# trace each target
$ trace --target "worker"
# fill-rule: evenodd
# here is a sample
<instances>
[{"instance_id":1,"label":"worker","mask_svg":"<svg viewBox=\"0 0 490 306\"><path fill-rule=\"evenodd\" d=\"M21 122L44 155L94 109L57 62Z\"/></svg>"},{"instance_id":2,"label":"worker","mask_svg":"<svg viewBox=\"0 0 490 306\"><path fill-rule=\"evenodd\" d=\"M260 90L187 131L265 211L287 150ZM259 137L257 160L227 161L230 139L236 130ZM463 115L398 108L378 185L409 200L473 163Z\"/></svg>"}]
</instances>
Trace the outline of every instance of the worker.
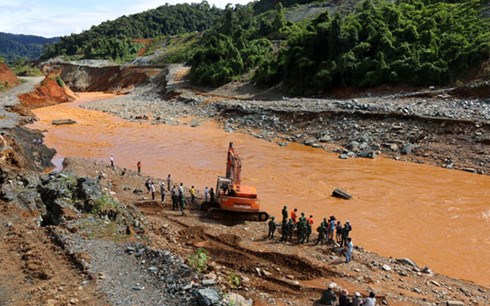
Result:
<instances>
[{"instance_id":1,"label":"worker","mask_svg":"<svg viewBox=\"0 0 490 306\"><path fill-rule=\"evenodd\" d=\"M287 220L283 220L282 222L281 231L281 237L280 242L286 242L288 235L287 233L288 229L288 224Z\"/></svg>"},{"instance_id":2,"label":"worker","mask_svg":"<svg viewBox=\"0 0 490 306\"><path fill-rule=\"evenodd\" d=\"M209 188L206 186L204 190L204 202L208 202L209 196Z\"/></svg>"},{"instance_id":3,"label":"worker","mask_svg":"<svg viewBox=\"0 0 490 306\"><path fill-rule=\"evenodd\" d=\"M346 263L349 263L351 260L352 259L353 247L352 239L349 237L348 239L347 237L346 252L345 254L346 258Z\"/></svg>"},{"instance_id":4,"label":"worker","mask_svg":"<svg viewBox=\"0 0 490 306\"><path fill-rule=\"evenodd\" d=\"M137 163L137 172L139 176L141 172L141 163L139 160Z\"/></svg>"},{"instance_id":5,"label":"worker","mask_svg":"<svg viewBox=\"0 0 490 306\"><path fill-rule=\"evenodd\" d=\"M215 193L212 187L211 187L209 192L210 198L210 202L214 203L215 199L213 198L215 197Z\"/></svg>"},{"instance_id":6,"label":"worker","mask_svg":"<svg viewBox=\"0 0 490 306\"><path fill-rule=\"evenodd\" d=\"M305 233L306 238L306 242L309 243L309 241L312 231L313 220L312 217L314 216L310 215L310 217L306 219L306 235Z\"/></svg>"},{"instance_id":7,"label":"worker","mask_svg":"<svg viewBox=\"0 0 490 306\"><path fill-rule=\"evenodd\" d=\"M328 289L324 291L320 300L320 303L323 305L334 305L336 301L336 296L333 290L335 285L331 284L328 287Z\"/></svg>"},{"instance_id":8,"label":"worker","mask_svg":"<svg viewBox=\"0 0 490 306\"><path fill-rule=\"evenodd\" d=\"M297 220L297 208L294 208L291 212L291 218L294 224L296 224Z\"/></svg>"},{"instance_id":9,"label":"worker","mask_svg":"<svg viewBox=\"0 0 490 306\"><path fill-rule=\"evenodd\" d=\"M180 210L183 217L185 214L184 209L185 211L185 207L187 203L184 196L183 195L180 199Z\"/></svg>"},{"instance_id":10,"label":"worker","mask_svg":"<svg viewBox=\"0 0 490 306\"><path fill-rule=\"evenodd\" d=\"M375 293L371 291L368 297L365 298L362 305L365 306L374 306L376 305L376 301L375 297L376 297Z\"/></svg>"},{"instance_id":11,"label":"worker","mask_svg":"<svg viewBox=\"0 0 490 306\"><path fill-rule=\"evenodd\" d=\"M347 306L351 305L351 302L348 296L348 292L347 289L342 289L341 292L341 294L339 298L339 306Z\"/></svg>"},{"instance_id":12,"label":"worker","mask_svg":"<svg viewBox=\"0 0 490 306\"><path fill-rule=\"evenodd\" d=\"M328 233L328 222L326 218L323 218L323 222L322 220L321 225L323 225L327 231Z\"/></svg>"},{"instance_id":13,"label":"worker","mask_svg":"<svg viewBox=\"0 0 490 306\"><path fill-rule=\"evenodd\" d=\"M305 242L306 236L306 221L301 218L300 218L297 224L297 234L298 242L302 244Z\"/></svg>"},{"instance_id":14,"label":"worker","mask_svg":"<svg viewBox=\"0 0 490 306\"><path fill-rule=\"evenodd\" d=\"M112 153L110 156L110 161L112 169L113 168L115 167L114 159L114 155Z\"/></svg>"},{"instance_id":15,"label":"worker","mask_svg":"<svg viewBox=\"0 0 490 306\"><path fill-rule=\"evenodd\" d=\"M337 243L341 243L342 239L342 234L343 228L340 221L338 221L336 227L336 239Z\"/></svg>"},{"instance_id":16,"label":"worker","mask_svg":"<svg viewBox=\"0 0 490 306\"><path fill-rule=\"evenodd\" d=\"M282 222L287 221L288 214L287 210L287 206L284 206L282 210L282 219L283 217L282 221L284 221Z\"/></svg>"},{"instance_id":17,"label":"worker","mask_svg":"<svg viewBox=\"0 0 490 306\"><path fill-rule=\"evenodd\" d=\"M152 198L152 200L155 200L155 191L156 193L155 187L153 183L153 181L150 185L151 194Z\"/></svg>"},{"instance_id":18,"label":"worker","mask_svg":"<svg viewBox=\"0 0 490 306\"><path fill-rule=\"evenodd\" d=\"M350 231L352 230L352 226L350 225L349 220L346 220L346 222L343 227L342 233L342 237L341 246L346 246L347 244L347 239L349 236Z\"/></svg>"},{"instance_id":19,"label":"worker","mask_svg":"<svg viewBox=\"0 0 490 306\"><path fill-rule=\"evenodd\" d=\"M195 204L195 194L196 192L194 187L192 184L190 191L191 198L191 202L194 206Z\"/></svg>"},{"instance_id":20,"label":"worker","mask_svg":"<svg viewBox=\"0 0 490 306\"><path fill-rule=\"evenodd\" d=\"M290 241L292 241L292 237L295 225L292 219L289 219L288 223L287 224L287 239Z\"/></svg>"},{"instance_id":21,"label":"worker","mask_svg":"<svg viewBox=\"0 0 490 306\"><path fill-rule=\"evenodd\" d=\"M166 193L165 183L162 181L160 185L161 200L162 204L164 204L165 198L165 191Z\"/></svg>"},{"instance_id":22,"label":"worker","mask_svg":"<svg viewBox=\"0 0 490 306\"><path fill-rule=\"evenodd\" d=\"M181 182L178 188L178 194L179 200L184 197L184 186L182 182Z\"/></svg>"},{"instance_id":23,"label":"worker","mask_svg":"<svg viewBox=\"0 0 490 306\"><path fill-rule=\"evenodd\" d=\"M171 190L172 206L172 210L177 210L178 204L178 195L177 190L175 186L172 186Z\"/></svg>"},{"instance_id":24,"label":"worker","mask_svg":"<svg viewBox=\"0 0 490 306\"><path fill-rule=\"evenodd\" d=\"M313 219L313 215L310 215L309 218L306 219L308 223L309 223L312 227L314 222Z\"/></svg>"},{"instance_id":25,"label":"worker","mask_svg":"<svg viewBox=\"0 0 490 306\"><path fill-rule=\"evenodd\" d=\"M328 229L328 240L333 242L333 237L335 226L336 217L332 216L330 217L330 221Z\"/></svg>"},{"instance_id":26,"label":"worker","mask_svg":"<svg viewBox=\"0 0 490 306\"><path fill-rule=\"evenodd\" d=\"M355 294L352 300L352 304L350 305L355 306L360 306L364 303L362 303L362 298L360 293L359 292L355 292Z\"/></svg>"},{"instance_id":27,"label":"worker","mask_svg":"<svg viewBox=\"0 0 490 306\"><path fill-rule=\"evenodd\" d=\"M305 213L303 212L301 212L301 217L300 215L299 221L303 220L306 224L306 220Z\"/></svg>"},{"instance_id":28,"label":"worker","mask_svg":"<svg viewBox=\"0 0 490 306\"><path fill-rule=\"evenodd\" d=\"M168 174L167 179L167 183L168 191L171 191L171 185L172 187L171 182L172 184L171 174Z\"/></svg>"},{"instance_id":29,"label":"worker","mask_svg":"<svg viewBox=\"0 0 490 306\"><path fill-rule=\"evenodd\" d=\"M325 223L321 223L319 227L317 228L318 236L317 242L314 244L316 245L320 243L323 244L325 242L326 238L326 234L327 230L324 224Z\"/></svg>"},{"instance_id":30,"label":"worker","mask_svg":"<svg viewBox=\"0 0 490 306\"><path fill-rule=\"evenodd\" d=\"M275 218L276 217L272 216L268 224L269 226L269 230L267 238L271 238L272 239L274 238L274 234L276 230L276 227Z\"/></svg>"},{"instance_id":31,"label":"worker","mask_svg":"<svg viewBox=\"0 0 490 306\"><path fill-rule=\"evenodd\" d=\"M147 190L148 194L150 191L152 182L149 176L145 182L145 186Z\"/></svg>"}]
</instances>

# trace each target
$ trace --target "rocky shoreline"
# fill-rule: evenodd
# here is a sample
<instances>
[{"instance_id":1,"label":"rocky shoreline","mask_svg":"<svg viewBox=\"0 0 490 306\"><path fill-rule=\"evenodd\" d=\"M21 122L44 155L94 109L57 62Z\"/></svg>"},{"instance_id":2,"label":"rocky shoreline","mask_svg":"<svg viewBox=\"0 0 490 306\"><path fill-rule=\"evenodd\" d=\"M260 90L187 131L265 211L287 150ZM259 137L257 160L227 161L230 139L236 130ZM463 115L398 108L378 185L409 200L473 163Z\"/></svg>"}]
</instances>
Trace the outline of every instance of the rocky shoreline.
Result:
<instances>
[{"instance_id":1,"label":"rocky shoreline","mask_svg":"<svg viewBox=\"0 0 490 306\"><path fill-rule=\"evenodd\" d=\"M122 178L120 169L112 169L108 165L81 159L67 159L63 173L46 175L30 171L45 169L54 152L31 141L41 134L16 126L33 119L27 114L19 116L8 114L4 129L8 134L9 145L23 149L16 150L11 164L2 164L0 195L0 227L5 229L0 247L4 260L0 267L0 304L33 305L40 302L48 305L105 304L123 305L128 304L152 305L160 303L182 305L244 305L308 305L320 296L326 282L337 282L337 288L348 288L351 292L377 290L381 304L458 305L468 304L485 305L489 299L488 290L478 285L437 274L406 259L384 258L357 247L353 266L341 265L342 258L337 247L308 246L308 258L299 255L297 246L271 244L264 240L265 225L261 223L245 223L230 227L211 221L203 222L199 212L195 211L187 218L179 218L168 209L133 191L143 185L143 178L131 172ZM387 123L374 112L380 126L371 127L365 120L372 120L373 116L346 105L370 105L364 100L342 102L287 99L283 101L247 101L201 96L177 86L173 87L174 99L164 101L157 92L158 83L135 89L132 94L84 106L113 113L130 120L152 120L156 123L178 124L182 117L193 117L189 124L198 126L201 120L218 119L229 132L240 130L279 143L295 141L332 150L348 156L356 156L365 151L381 151L386 154L375 130ZM477 117L477 108L488 105L488 100L479 100L468 107L475 107L469 125L460 122L461 133L475 133L474 126L481 135L468 136L472 145L484 144L489 127L486 117ZM198 247L204 247L210 251L208 266L201 274L190 268L188 259ZM412 119L407 122L393 121L386 128L398 139L414 132ZM5 112L18 110L15 98L9 98ZM448 117L426 128L444 129ZM344 149L337 144L358 141L357 148ZM477 172L488 173L486 165L471 164ZM406 141L392 141L398 146L396 156L400 155ZM406 157L415 156L421 145L420 140ZM103 181L93 178L100 172L107 174ZM487 163L488 154L483 154L481 162ZM425 156L427 160L438 160L431 156ZM10 272L8 266L19 267ZM360 132L371 132L367 137Z\"/></svg>"},{"instance_id":2,"label":"rocky shoreline","mask_svg":"<svg viewBox=\"0 0 490 306\"><path fill-rule=\"evenodd\" d=\"M143 120L158 124L178 124L181 118L193 118L188 124L196 127L203 120L217 120L227 132L240 131L284 146L292 141L338 153L340 158L362 157L373 158L379 155L400 160L435 165L450 169L456 169L481 174L490 174L490 98L487 94L480 98L458 97L458 89L451 89L365 98L339 100L329 99L285 98L281 100L236 99L241 96L239 90L228 89L205 93L190 90L184 81L175 81L179 66L170 69L163 84L161 78L155 78L154 82L137 88L127 95L88 104L82 107L111 113L128 120ZM487 83L477 85L478 91L481 87L488 88ZM166 86L162 94L161 86Z\"/></svg>"}]
</instances>

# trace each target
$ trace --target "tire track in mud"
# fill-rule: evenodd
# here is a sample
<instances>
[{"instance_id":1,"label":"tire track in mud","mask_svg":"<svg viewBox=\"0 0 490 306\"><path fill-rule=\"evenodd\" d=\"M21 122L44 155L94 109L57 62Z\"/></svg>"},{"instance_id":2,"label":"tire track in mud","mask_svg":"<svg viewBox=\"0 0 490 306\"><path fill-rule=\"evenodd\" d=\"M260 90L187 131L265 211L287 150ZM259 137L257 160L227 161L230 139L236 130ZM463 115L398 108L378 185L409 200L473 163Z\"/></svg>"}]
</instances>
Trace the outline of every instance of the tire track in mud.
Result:
<instances>
[{"instance_id":1,"label":"tire track in mud","mask_svg":"<svg viewBox=\"0 0 490 306\"><path fill-rule=\"evenodd\" d=\"M175 216L162 214L163 210L160 205L156 206L135 203L135 205L145 214L154 227L156 235L165 236L169 232L157 230L163 220L171 222L182 229L176 231L176 237L179 242L197 247L204 247L212 257L215 262L232 270L238 271L254 279L253 283L256 288L265 292L280 292L297 296L298 292L317 295L324 290L301 282L330 278L347 277L325 266L319 265L297 255L277 252L254 250L241 245L242 238L234 234L226 233L214 234L207 230L205 225L190 225L184 221L180 220Z\"/></svg>"}]
</instances>

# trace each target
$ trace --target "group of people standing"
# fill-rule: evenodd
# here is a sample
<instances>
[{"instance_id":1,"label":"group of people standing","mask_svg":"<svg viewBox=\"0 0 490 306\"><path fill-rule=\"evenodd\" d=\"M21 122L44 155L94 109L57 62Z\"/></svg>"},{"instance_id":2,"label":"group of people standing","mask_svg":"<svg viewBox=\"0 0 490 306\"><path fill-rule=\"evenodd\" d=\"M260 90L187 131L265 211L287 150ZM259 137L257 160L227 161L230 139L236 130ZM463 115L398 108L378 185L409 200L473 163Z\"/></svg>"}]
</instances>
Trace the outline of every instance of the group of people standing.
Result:
<instances>
[{"instance_id":1,"label":"group of people standing","mask_svg":"<svg viewBox=\"0 0 490 306\"><path fill-rule=\"evenodd\" d=\"M363 299L361 294L357 291L352 298L350 298L346 289L342 289L340 293L338 304L340 306L376 306L376 294L371 291L369 295ZM337 296L334 291L334 285L330 284L327 289L323 292L322 296L319 302L322 305L336 305Z\"/></svg>"},{"instance_id":2,"label":"group of people standing","mask_svg":"<svg viewBox=\"0 0 490 306\"><path fill-rule=\"evenodd\" d=\"M281 235L280 242L293 241L293 235L295 232L298 244L302 244L310 242L312 231L314 224L313 215L311 215L307 218L302 211L298 218L298 211L296 207L288 214L287 206L284 206L282 210ZM337 242L341 247L345 247L346 259L347 263L351 261L353 248L352 239L348 236L352 230L352 227L348 219L343 226L340 221L336 220L335 216L331 216L328 220L325 217L316 230L319 235L314 245ZM275 217L271 217L269 224L269 230L267 238L274 239L274 234L278 225L275 221Z\"/></svg>"},{"instance_id":3,"label":"group of people standing","mask_svg":"<svg viewBox=\"0 0 490 306\"><path fill-rule=\"evenodd\" d=\"M160 190L162 206L165 202L165 198L168 191L171 194L172 210L180 210L181 214L185 216L185 210L187 203L185 195L185 189L183 183L180 183L180 185L172 185L172 179L170 173L167 178L167 185L164 181L160 182ZM151 192L152 200L155 200L156 187L150 177L148 177L145 183L145 187L150 194ZM189 190L191 200L191 204L196 202L195 197L196 191L193 185Z\"/></svg>"}]
</instances>

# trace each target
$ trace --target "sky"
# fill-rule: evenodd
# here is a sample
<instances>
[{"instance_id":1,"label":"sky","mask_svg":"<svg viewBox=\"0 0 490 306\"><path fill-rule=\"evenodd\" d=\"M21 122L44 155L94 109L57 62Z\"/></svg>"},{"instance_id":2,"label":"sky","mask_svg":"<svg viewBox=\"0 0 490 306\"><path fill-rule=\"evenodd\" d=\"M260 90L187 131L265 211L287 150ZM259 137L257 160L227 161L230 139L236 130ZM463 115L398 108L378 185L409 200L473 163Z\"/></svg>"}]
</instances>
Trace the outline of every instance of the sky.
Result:
<instances>
[{"instance_id":1,"label":"sky","mask_svg":"<svg viewBox=\"0 0 490 306\"><path fill-rule=\"evenodd\" d=\"M200 3L201 0L190 1L180 0L0 0L0 32L19 34L24 34L42 36L47 38L72 34L81 32L88 29L93 25L97 25L106 20L112 20L124 15L134 14L158 7L167 3L171 5L179 3ZM206 0L210 4L223 9L228 3L237 4L245 4L253 0Z\"/></svg>"}]
</instances>

